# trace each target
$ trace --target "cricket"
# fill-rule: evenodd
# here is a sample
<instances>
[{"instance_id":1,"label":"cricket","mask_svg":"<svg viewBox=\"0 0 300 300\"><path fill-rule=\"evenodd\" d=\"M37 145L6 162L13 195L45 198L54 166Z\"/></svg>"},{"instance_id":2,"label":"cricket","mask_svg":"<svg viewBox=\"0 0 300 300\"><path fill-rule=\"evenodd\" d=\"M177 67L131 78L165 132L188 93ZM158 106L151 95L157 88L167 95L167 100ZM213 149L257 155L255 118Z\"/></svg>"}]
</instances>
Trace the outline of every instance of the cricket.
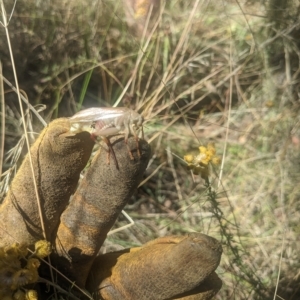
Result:
<instances>
[{"instance_id":1,"label":"cricket","mask_svg":"<svg viewBox=\"0 0 300 300\"><path fill-rule=\"evenodd\" d=\"M142 138L144 138L143 125L144 120L142 115L126 107L106 107L102 108L93 107L80 111L68 119L70 120L70 132L74 134L78 133L82 131L87 131L91 133L91 138L96 142L97 137L101 137L108 146L108 164L109 162L110 153L112 154L117 170L119 168L115 153L108 137L116 135L121 133L125 135L124 140L128 150L131 160L135 159L134 158L128 144L128 138L130 134L135 137L136 141L138 156L140 157L141 155L138 142L139 141L138 132L142 131Z\"/></svg>"}]
</instances>

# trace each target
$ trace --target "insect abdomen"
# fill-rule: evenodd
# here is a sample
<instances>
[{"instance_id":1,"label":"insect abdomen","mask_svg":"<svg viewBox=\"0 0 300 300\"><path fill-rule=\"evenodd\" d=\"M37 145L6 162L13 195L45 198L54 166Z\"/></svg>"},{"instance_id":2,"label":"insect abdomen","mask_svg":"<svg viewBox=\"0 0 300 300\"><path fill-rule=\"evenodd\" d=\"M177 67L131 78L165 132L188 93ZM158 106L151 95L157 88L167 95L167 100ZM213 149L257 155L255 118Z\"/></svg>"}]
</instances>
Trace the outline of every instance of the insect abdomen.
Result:
<instances>
[{"instance_id":1,"label":"insect abdomen","mask_svg":"<svg viewBox=\"0 0 300 300\"><path fill-rule=\"evenodd\" d=\"M94 126L95 130L94 135L105 136L115 135L115 134L119 133L120 129L115 126L115 124L114 120L110 119L106 119L108 120L99 120L94 123Z\"/></svg>"}]
</instances>

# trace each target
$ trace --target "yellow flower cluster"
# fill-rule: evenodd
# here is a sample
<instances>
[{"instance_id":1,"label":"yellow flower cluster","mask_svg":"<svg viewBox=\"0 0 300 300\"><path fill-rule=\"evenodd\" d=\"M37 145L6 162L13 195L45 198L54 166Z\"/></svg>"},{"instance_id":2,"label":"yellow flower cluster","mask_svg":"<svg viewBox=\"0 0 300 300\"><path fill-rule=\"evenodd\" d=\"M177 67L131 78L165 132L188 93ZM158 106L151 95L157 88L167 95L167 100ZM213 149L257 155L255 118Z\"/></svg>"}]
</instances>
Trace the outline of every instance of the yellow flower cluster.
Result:
<instances>
[{"instance_id":1,"label":"yellow flower cluster","mask_svg":"<svg viewBox=\"0 0 300 300\"><path fill-rule=\"evenodd\" d=\"M5 300L37 300L37 292L33 290L27 290L23 287L28 284L35 283L39 279L38 270L40 263L39 258L43 258L49 255L51 251L50 243L42 240L35 243L35 250L33 254L30 254L25 244L20 244L16 243L8 247L0 248L0 299Z\"/></svg>"},{"instance_id":2,"label":"yellow flower cluster","mask_svg":"<svg viewBox=\"0 0 300 300\"><path fill-rule=\"evenodd\" d=\"M198 175L200 174L203 179L208 178L208 177L210 173L209 164L217 165L220 164L221 160L216 154L216 150L214 145L213 143L209 143L206 147L204 146L200 146L199 149L199 154L194 156L194 155L189 154L189 155L184 156L184 160L187 164L189 169L192 170L193 174Z\"/></svg>"}]
</instances>

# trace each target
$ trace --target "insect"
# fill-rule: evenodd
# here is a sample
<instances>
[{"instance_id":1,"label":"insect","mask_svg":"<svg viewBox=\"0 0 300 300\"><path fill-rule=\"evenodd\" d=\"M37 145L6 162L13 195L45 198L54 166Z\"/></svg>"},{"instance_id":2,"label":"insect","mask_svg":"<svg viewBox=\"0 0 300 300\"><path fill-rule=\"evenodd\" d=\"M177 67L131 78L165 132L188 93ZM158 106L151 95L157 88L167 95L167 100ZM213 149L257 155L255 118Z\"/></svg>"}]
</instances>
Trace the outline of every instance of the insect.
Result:
<instances>
[{"instance_id":1,"label":"insect","mask_svg":"<svg viewBox=\"0 0 300 300\"><path fill-rule=\"evenodd\" d=\"M118 163L111 144L108 137L121 133L125 133L125 143L128 149L130 157L133 161L134 158L127 143L129 135L131 134L135 137L137 146L138 156L141 156L138 143L138 132L141 128L143 138L144 138L143 129L143 124L144 120L142 116L136 112L128 108L122 107L110 108L88 108L77 113L69 119L71 126L70 131L73 133L77 133L83 131L89 131L93 140L95 140L99 136L103 138L109 149L109 153L112 153L117 169L119 169ZM109 161L109 154L108 156L108 163Z\"/></svg>"}]
</instances>

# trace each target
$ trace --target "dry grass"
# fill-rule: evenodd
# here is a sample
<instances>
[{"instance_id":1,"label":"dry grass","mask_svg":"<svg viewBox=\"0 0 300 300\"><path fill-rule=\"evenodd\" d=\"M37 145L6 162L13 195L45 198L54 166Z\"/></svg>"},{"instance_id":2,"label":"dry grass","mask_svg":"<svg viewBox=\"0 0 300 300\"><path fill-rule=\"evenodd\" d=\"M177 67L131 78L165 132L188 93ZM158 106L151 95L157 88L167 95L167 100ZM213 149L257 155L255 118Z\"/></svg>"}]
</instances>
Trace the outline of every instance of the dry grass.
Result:
<instances>
[{"instance_id":1,"label":"dry grass","mask_svg":"<svg viewBox=\"0 0 300 300\"><path fill-rule=\"evenodd\" d=\"M299 23L297 2L270 1L264 6L258 1L243 3L231 1L167 1L158 20L143 38L135 36L126 25L121 1L94 1L85 2L71 1L33 2L18 2L9 28L21 88L26 92L32 105L47 104L45 118L72 115L80 106L113 105L121 98L120 105L133 107L143 113L147 120L145 127L146 139L152 144L153 158L146 175L151 177L138 191L126 210L136 222L135 226L109 237L104 250L141 244L157 236L199 231L223 240L224 252L218 272L224 284L216 299L299 299L299 293L299 199L300 125L299 108L299 47L297 38ZM180 158L189 153L196 152L199 146L211 141L215 143L219 156L223 156L223 165L212 173L209 185L199 177L193 178ZM19 110L15 102L15 96L6 84L6 152L14 146L21 133L19 129ZM0 29L0 56L2 60L4 76L12 81L10 65L2 29ZM9 174L22 151L19 145L12 161L2 164ZM32 123L38 127L42 126L33 118ZM121 216L118 226L124 223Z\"/></svg>"}]
</instances>

